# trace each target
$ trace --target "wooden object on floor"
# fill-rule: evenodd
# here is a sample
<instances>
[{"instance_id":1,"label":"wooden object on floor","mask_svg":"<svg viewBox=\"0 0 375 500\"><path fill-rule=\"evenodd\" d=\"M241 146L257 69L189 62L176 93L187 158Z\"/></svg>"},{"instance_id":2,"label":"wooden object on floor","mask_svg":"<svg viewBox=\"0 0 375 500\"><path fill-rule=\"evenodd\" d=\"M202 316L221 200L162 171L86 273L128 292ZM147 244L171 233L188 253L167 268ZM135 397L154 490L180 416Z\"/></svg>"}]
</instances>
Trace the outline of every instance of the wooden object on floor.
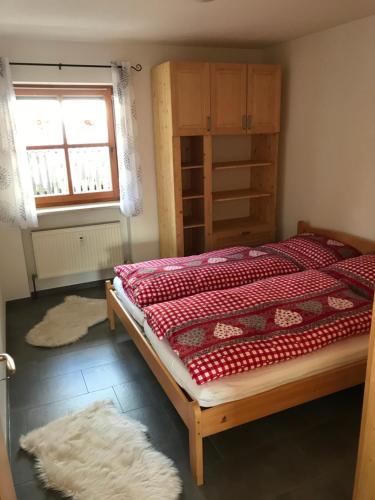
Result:
<instances>
[{"instance_id":1,"label":"wooden object on floor","mask_svg":"<svg viewBox=\"0 0 375 500\"><path fill-rule=\"evenodd\" d=\"M281 70L279 65L263 65L170 61L153 67L152 74L153 109L161 257L190 255L229 245L260 244L274 240L276 223L277 152L280 123L280 104ZM240 136L244 141L243 158L239 159L236 146L224 148L226 156L234 158L213 162L212 157L218 153L212 138L226 136ZM217 222L228 220L231 226L229 232ZM266 230L258 231L259 225L266 226ZM213 183L220 185L219 189L213 189ZM243 173L248 173L245 182ZM230 187L235 182L237 186Z\"/></svg>"},{"instance_id":2,"label":"wooden object on floor","mask_svg":"<svg viewBox=\"0 0 375 500\"><path fill-rule=\"evenodd\" d=\"M289 383L268 391L235 401L205 409L200 407L197 401L192 400L178 385L143 334L142 329L129 314L122 305L109 281L106 281L106 292L109 310L119 318L141 353L189 430L189 449L191 470L197 484L203 484L203 452L202 439L209 436L251 421L362 383L365 378L366 360L353 363ZM338 232L315 228L304 222L298 222L298 232L312 232L325 235L335 240L340 234L356 248L361 251L375 251L375 242ZM369 500L365 497L358 497L359 500Z\"/></svg>"},{"instance_id":3,"label":"wooden object on floor","mask_svg":"<svg viewBox=\"0 0 375 500\"><path fill-rule=\"evenodd\" d=\"M356 475L353 500L375 500L375 351L375 300L374 302L369 347L369 352L366 375L365 388L360 436L357 462Z\"/></svg>"}]
</instances>

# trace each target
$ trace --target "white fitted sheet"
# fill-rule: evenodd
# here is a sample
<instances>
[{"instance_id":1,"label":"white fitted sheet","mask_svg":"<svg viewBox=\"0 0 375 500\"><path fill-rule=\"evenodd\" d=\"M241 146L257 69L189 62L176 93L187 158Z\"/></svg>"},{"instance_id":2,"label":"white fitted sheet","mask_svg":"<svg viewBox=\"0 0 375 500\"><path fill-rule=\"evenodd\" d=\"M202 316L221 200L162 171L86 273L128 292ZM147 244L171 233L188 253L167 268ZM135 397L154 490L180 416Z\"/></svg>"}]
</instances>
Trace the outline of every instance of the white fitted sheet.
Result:
<instances>
[{"instance_id":1,"label":"white fitted sheet","mask_svg":"<svg viewBox=\"0 0 375 500\"><path fill-rule=\"evenodd\" d=\"M122 281L117 275L113 281L114 288L117 295L124 307L139 324L143 326L145 316L142 310L132 302L126 293L123 287Z\"/></svg>"},{"instance_id":2,"label":"white fitted sheet","mask_svg":"<svg viewBox=\"0 0 375 500\"><path fill-rule=\"evenodd\" d=\"M186 367L173 351L166 339L161 340L153 333L148 323L144 321L144 333L166 367L178 384L194 399L203 407L211 407L224 403L237 400L270 390L284 384L358 361L366 359L368 348L368 334L343 340L310 354L288 361L261 368L248 372L225 377L202 385L197 385L190 375Z\"/></svg>"}]
</instances>

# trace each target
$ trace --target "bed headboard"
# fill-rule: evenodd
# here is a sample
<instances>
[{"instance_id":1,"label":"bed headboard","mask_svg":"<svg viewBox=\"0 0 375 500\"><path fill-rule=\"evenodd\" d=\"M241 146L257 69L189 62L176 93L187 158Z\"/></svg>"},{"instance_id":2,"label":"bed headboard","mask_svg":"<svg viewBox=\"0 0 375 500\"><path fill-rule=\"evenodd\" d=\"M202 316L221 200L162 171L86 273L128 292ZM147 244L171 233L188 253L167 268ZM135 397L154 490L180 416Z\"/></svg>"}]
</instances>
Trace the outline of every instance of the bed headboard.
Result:
<instances>
[{"instance_id":1,"label":"bed headboard","mask_svg":"<svg viewBox=\"0 0 375 500\"><path fill-rule=\"evenodd\" d=\"M309 223L302 221L298 221L297 232L299 234L309 232L329 237L330 238L335 239L352 246L361 252L366 253L375 252L375 241L373 241L343 232L313 227Z\"/></svg>"}]
</instances>

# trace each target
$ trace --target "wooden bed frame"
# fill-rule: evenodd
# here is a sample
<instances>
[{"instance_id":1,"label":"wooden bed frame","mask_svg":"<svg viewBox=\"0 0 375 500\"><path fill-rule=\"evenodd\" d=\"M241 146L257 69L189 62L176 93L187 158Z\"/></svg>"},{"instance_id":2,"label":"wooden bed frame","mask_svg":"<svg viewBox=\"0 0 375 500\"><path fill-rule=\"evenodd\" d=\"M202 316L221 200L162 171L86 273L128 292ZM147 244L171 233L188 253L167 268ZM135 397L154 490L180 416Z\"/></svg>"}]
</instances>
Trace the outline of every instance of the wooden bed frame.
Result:
<instances>
[{"instance_id":1,"label":"wooden bed frame","mask_svg":"<svg viewBox=\"0 0 375 500\"><path fill-rule=\"evenodd\" d=\"M188 428L189 434L189 449L191 470L197 485L203 485L203 438L289 408L365 382L366 360L353 363L289 383L280 386L274 389L235 401L222 404L208 408L201 408L196 400L191 399L186 393L176 382L145 337L140 326L123 307L114 290L110 281L106 281L106 292L109 326L112 331L115 327L115 315L119 318L182 419ZM312 232L330 237L351 245L364 253L375 251L375 242L340 232L315 228L304 222L298 222L298 233Z\"/></svg>"}]
</instances>

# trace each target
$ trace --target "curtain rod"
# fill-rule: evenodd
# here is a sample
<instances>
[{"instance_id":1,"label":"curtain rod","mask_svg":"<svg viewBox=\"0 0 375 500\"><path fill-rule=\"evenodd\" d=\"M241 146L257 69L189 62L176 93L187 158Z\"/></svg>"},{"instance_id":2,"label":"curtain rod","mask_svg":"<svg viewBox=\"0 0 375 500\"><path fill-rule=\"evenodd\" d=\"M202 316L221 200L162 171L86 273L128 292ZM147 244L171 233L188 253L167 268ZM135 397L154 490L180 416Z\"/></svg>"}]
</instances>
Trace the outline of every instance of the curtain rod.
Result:
<instances>
[{"instance_id":1,"label":"curtain rod","mask_svg":"<svg viewBox=\"0 0 375 500\"><path fill-rule=\"evenodd\" d=\"M111 65L101 65L79 64L75 64L53 63L35 63L15 62L10 62L10 65L19 66L35 66L54 67L58 67L60 71L64 67L90 68L111 68ZM131 68L138 72L142 71L142 64L136 64L135 66L131 66ZM118 68L122 68L119 65Z\"/></svg>"}]
</instances>

